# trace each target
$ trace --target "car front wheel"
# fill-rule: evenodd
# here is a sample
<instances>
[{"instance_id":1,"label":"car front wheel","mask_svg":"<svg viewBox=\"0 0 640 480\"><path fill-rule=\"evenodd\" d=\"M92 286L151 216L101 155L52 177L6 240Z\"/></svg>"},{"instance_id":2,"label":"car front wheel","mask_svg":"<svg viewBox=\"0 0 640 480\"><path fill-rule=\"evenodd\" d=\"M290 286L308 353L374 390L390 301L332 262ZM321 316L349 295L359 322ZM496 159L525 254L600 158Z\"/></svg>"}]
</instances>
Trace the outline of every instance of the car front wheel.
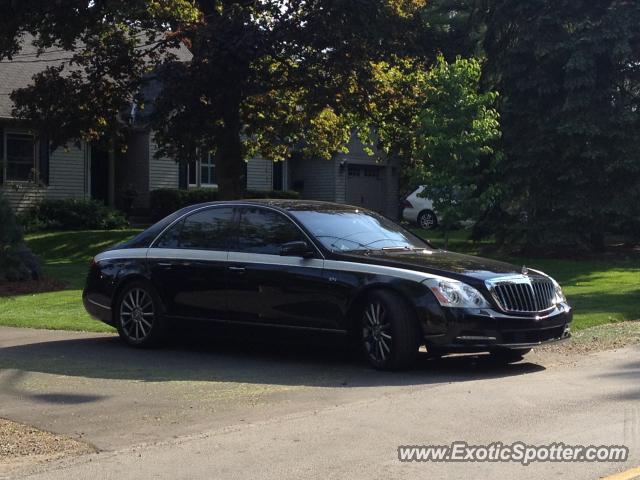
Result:
<instances>
[{"instance_id":1,"label":"car front wheel","mask_svg":"<svg viewBox=\"0 0 640 480\"><path fill-rule=\"evenodd\" d=\"M157 346L163 342L166 336L165 324L161 315L161 303L153 288L145 282L137 281L128 285L120 292L116 304L117 327L120 337L129 345L141 348Z\"/></svg>"},{"instance_id":2,"label":"car front wheel","mask_svg":"<svg viewBox=\"0 0 640 480\"><path fill-rule=\"evenodd\" d=\"M360 336L362 349L366 359L374 368L385 370L394 370L410 367L415 361L420 341L419 330L413 313L404 300L394 293L386 291L376 291L369 294L360 311Z\"/></svg>"}]
</instances>

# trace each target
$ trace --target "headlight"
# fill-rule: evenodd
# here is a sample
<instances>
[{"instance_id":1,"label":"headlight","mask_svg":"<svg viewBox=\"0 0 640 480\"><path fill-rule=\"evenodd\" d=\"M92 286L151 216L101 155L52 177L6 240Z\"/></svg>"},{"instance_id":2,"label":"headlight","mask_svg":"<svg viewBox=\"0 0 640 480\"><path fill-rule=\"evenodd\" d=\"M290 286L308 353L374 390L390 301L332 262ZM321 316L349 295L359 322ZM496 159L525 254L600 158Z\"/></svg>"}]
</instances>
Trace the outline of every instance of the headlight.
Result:
<instances>
[{"instance_id":1,"label":"headlight","mask_svg":"<svg viewBox=\"0 0 640 480\"><path fill-rule=\"evenodd\" d=\"M561 287L555 280L551 279L553 283L554 287L554 296L553 303L556 305L560 303L564 303L568 302L563 292Z\"/></svg>"},{"instance_id":2,"label":"headlight","mask_svg":"<svg viewBox=\"0 0 640 480\"><path fill-rule=\"evenodd\" d=\"M441 306L456 308L491 308L490 305L481 293L474 288L464 283L455 280L443 279L428 279L423 282L434 294Z\"/></svg>"}]
</instances>

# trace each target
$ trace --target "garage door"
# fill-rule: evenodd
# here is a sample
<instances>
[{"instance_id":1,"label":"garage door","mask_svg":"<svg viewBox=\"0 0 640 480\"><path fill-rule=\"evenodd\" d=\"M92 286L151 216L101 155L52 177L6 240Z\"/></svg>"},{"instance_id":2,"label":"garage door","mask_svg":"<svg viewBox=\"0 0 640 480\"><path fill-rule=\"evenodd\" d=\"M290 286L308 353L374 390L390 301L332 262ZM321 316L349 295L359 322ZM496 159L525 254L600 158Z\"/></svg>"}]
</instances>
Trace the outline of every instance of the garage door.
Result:
<instances>
[{"instance_id":1,"label":"garage door","mask_svg":"<svg viewBox=\"0 0 640 480\"><path fill-rule=\"evenodd\" d=\"M383 167L367 165L359 165L349 164L347 170L346 199L347 204L361 206L375 211L382 212L384 204L383 185Z\"/></svg>"}]
</instances>

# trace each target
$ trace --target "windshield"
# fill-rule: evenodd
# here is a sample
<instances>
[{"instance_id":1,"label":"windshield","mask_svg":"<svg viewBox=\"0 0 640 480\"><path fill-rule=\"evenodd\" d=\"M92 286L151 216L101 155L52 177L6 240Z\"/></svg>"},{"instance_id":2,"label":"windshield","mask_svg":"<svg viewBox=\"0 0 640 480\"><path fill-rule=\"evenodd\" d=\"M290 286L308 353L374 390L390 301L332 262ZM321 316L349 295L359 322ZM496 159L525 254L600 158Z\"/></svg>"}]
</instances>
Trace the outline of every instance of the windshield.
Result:
<instances>
[{"instance_id":1,"label":"windshield","mask_svg":"<svg viewBox=\"0 0 640 480\"><path fill-rule=\"evenodd\" d=\"M351 211L339 210L326 210L320 211L300 210L302 211L290 211L326 248L332 251L376 250L393 249L409 250L431 248L428 244L398 225L383 217L372 212L356 210Z\"/></svg>"}]
</instances>

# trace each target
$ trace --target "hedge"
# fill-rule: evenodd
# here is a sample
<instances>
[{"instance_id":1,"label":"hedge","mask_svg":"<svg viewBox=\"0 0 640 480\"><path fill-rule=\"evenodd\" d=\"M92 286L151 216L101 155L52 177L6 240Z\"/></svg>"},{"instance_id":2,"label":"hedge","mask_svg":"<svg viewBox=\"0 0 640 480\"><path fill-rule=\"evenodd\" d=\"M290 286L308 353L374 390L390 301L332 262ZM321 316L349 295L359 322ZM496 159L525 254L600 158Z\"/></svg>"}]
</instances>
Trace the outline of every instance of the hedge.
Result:
<instances>
[{"instance_id":1,"label":"hedge","mask_svg":"<svg viewBox=\"0 0 640 480\"><path fill-rule=\"evenodd\" d=\"M59 230L108 230L128 227L128 222L123 213L92 199L64 199L62 200L44 200L29 208L21 217L21 221L26 231Z\"/></svg>"},{"instance_id":2,"label":"hedge","mask_svg":"<svg viewBox=\"0 0 640 480\"><path fill-rule=\"evenodd\" d=\"M219 200L218 190L214 188L197 188L188 190L172 189L157 189L150 192L150 197L151 213L153 220L158 220L184 207L195 204L215 201ZM266 198L295 199L299 198L299 193L294 191L258 191L248 190L246 193L246 198Z\"/></svg>"}]
</instances>

